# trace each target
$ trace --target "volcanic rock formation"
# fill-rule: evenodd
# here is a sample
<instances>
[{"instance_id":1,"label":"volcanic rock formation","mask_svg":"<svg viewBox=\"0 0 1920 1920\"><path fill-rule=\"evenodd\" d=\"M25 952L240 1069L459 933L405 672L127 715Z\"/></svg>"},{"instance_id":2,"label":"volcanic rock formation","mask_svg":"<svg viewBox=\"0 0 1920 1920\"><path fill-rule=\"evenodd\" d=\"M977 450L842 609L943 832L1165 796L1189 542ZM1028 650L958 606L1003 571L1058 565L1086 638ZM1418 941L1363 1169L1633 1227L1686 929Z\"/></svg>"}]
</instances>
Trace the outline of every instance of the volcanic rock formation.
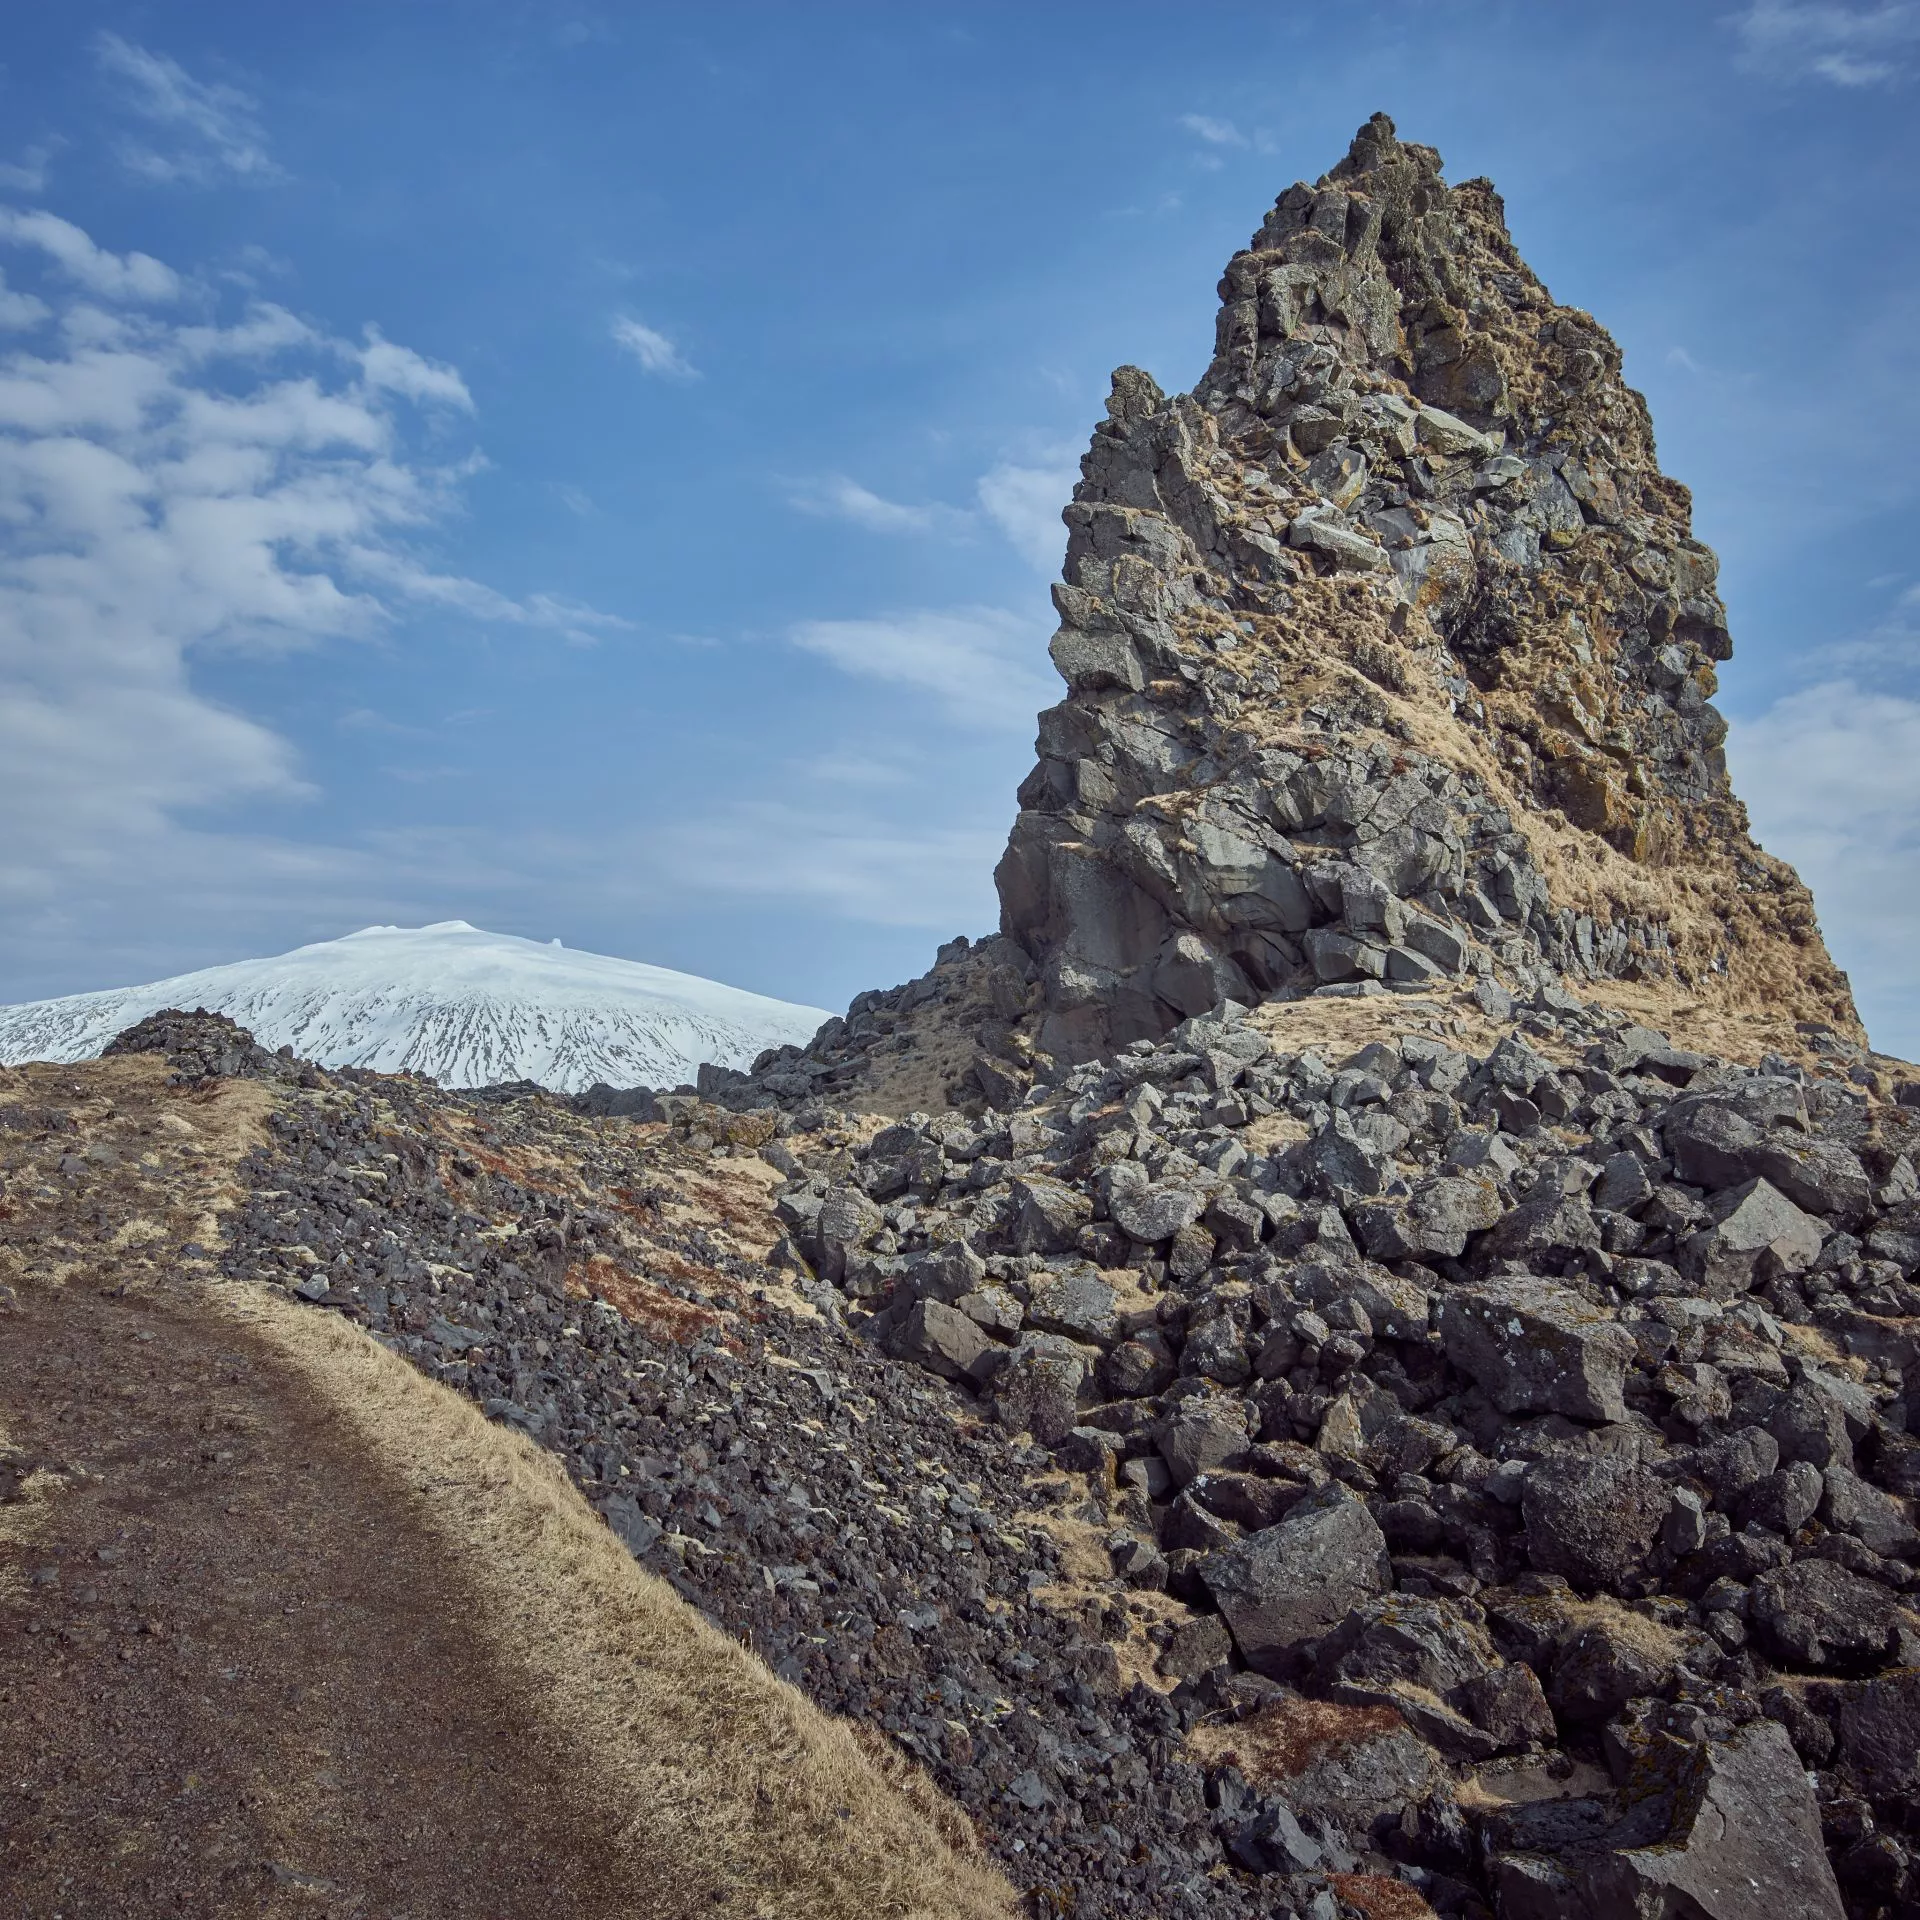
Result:
<instances>
[{"instance_id":1,"label":"volcanic rock formation","mask_svg":"<svg viewBox=\"0 0 1920 1920\"><path fill-rule=\"evenodd\" d=\"M183 1105L221 1074L267 1076L265 1134L220 1225L219 1271L339 1315L553 1451L631 1553L822 1705L884 1732L962 1809L1036 1915L1611 1920L1614 1915L1897 1920L1920 1898L1920 1078L1866 1047L1801 885L1748 839L1707 700L1728 639L1711 572L1604 334L1548 298L1514 255L1485 182L1446 189L1435 157L1375 119L1319 188L1294 187L1228 274L1218 356L1191 397L1122 369L1075 504L1055 657L1072 691L1049 715L1001 875L1004 931L943 946L930 972L689 1093L564 1099L524 1084L467 1091L269 1057L227 1023L164 1013L116 1043L165 1051ZM67 1272L103 1160L63 1107L71 1068L0 1105L10 1240Z\"/></svg>"},{"instance_id":2,"label":"volcanic rock formation","mask_svg":"<svg viewBox=\"0 0 1920 1920\"><path fill-rule=\"evenodd\" d=\"M1688 490L1659 471L1645 401L1622 381L1620 350L1588 314L1556 303L1515 251L1490 182L1444 183L1434 150L1406 143L1376 114L1328 176L1287 190L1221 281L1215 357L1194 392L1169 398L1138 368L1120 368L1076 487L1052 656L1071 691L1040 719L1039 751L998 876L1004 929L1041 968L1037 1047L1058 1060L1082 1060L1235 1001L1424 986L1437 976L1493 970L1527 991L1553 978L1642 981L1859 1033L1847 983L1826 955L1806 888L1753 842L1726 775L1713 669L1731 649L1712 553L1691 536Z\"/></svg>"}]
</instances>

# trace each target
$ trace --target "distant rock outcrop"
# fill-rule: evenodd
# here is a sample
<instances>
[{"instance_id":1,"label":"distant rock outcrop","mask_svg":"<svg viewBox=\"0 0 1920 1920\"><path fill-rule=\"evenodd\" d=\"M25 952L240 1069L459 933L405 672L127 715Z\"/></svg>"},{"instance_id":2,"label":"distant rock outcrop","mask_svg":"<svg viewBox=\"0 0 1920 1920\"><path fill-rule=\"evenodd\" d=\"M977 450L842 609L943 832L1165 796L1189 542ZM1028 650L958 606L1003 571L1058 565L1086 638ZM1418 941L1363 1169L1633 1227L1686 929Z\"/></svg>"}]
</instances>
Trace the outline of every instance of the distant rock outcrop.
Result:
<instances>
[{"instance_id":1,"label":"distant rock outcrop","mask_svg":"<svg viewBox=\"0 0 1920 1920\"><path fill-rule=\"evenodd\" d=\"M1493 972L1529 992L1552 980L1640 982L1860 1034L1847 983L1826 954L1806 888L1753 842L1726 775L1713 669L1731 650L1711 552L1691 536L1689 493L1659 471L1645 401L1622 381L1620 350L1587 313L1556 304L1516 252L1490 182L1446 185L1434 150L1401 142L1377 114L1326 178L1289 188L1224 275L1214 360L1193 393L1169 397L1140 369L1120 368L1076 487L1052 656L1070 692L1040 719L1039 753L998 875L1004 929L1042 969L1037 1048L1058 1060L1084 1059L1234 1001L1424 987L1437 976Z\"/></svg>"}]
</instances>

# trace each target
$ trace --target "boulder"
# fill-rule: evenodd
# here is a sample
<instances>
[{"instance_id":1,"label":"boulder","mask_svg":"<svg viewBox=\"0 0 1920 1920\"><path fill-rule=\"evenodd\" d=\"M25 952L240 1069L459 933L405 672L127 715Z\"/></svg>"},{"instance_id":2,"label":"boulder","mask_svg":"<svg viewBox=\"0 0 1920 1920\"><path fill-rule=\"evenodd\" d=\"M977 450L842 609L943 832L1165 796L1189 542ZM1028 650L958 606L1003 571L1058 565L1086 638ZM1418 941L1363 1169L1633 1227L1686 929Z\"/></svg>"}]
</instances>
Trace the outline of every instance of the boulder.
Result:
<instances>
[{"instance_id":1,"label":"boulder","mask_svg":"<svg viewBox=\"0 0 1920 1920\"><path fill-rule=\"evenodd\" d=\"M1600 1177L1591 1194L1591 1203L1605 1212L1633 1214L1652 1197L1653 1186L1642 1157L1628 1150L1610 1155L1603 1164Z\"/></svg>"},{"instance_id":2,"label":"boulder","mask_svg":"<svg viewBox=\"0 0 1920 1920\"><path fill-rule=\"evenodd\" d=\"M970 1378L977 1363L993 1344L975 1321L955 1307L936 1300L920 1300L913 1305L904 1321L893 1331L887 1346L896 1357L907 1359L946 1378L956 1380Z\"/></svg>"},{"instance_id":3,"label":"boulder","mask_svg":"<svg viewBox=\"0 0 1920 1920\"><path fill-rule=\"evenodd\" d=\"M1693 1467L1723 1507L1728 1508L1742 1494L1777 1468L1780 1458L1780 1442L1764 1427L1749 1425L1724 1434L1697 1450Z\"/></svg>"},{"instance_id":4,"label":"boulder","mask_svg":"<svg viewBox=\"0 0 1920 1920\"><path fill-rule=\"evenodd\" d=\"M1324 1197L1342 1202L1379 1193L1387 1182L1391 1161L1375 1142L1359 1132L1347 1111L1335 1111L1311 1136L1292 1150L1289 1158L1311 1190Z\"/></svg>"},{"instance_id":5,"label":"boulder","mask_svg":"<svg viewBox=\"0 0 1920 1920\"><path fill-rule=\"evenodd\" d=\"M1115 1290L1089 1265L1077 1265L1036 1277L1032 1284L1026 1314L1027 1322L1034 1328L1104 1349L1115 1344L1119 1333L1119 1315Z\"/></svg>"},{"instance_id":6,"label":"boulder","mask_svg":"<svg viewBox=\"0 0 1920 1920\"><path fill-rule=\"evenodd\" d=\"M1562 1647L1553 1666L1548 1696L1561 1721L1592 1726L1610 1719L1634 1698L1661 1693L1672 1679L1681 1652L1675 1636L1639 1615L1621 1608L1580 1628Z\"/></svg>"},{"instance_id":7,"label":"boulder","mask_svg":"<svg viewBox=\"0 0 1920 1920\"><path fill-rule=\"evenodd\" d=\"M1846 1467L1834 1463L1822 1473L1821 1517L1832 1530L1853 1536L1873 1552L1883 1557L1910 1557L1920 1550L1920 1540L1903 1501L1877 1488Z\"/></svg>"},{"instance_id":8,"label":"boulder","mask_svg":"<svg viewBox=\"0 0 1920 1920\"><path fill-rule=\"evenodd\" d=\"M1108 1203L1112 1219L1134 1241L1149 1246L1166 1240L1198 1220L1206 1204L1204 1195L1197 1190L1173 1185L1113 1186Z\"/></svg>"},{"instance_id":9,"label":"boulder","mask_svg":"<svg viewBox=\"0 0 1920 1920\"><path fill-rule=\"evenodd\" d=\"M1392 1570L1384 1536L1364 1504L1336 1482L1301 1499L1280 1522L1201 1562L1201 1577L1226 1620L1242 1657L1255 1671L1279 1679L1296 1670L1307 1647L1340 1623L1351 1608L1391 1590Z\"/></svg>"},{"instance_id":10,"label":"boulder","mask_svg":"<svg viewBox=\"0 0 1920 1920\"><path fill-rule=\"evenodd\" d=\"M1600 1248L1600 1228L1584 1192L1567 1192L1551 1179L1545 1179L1518 1205L1505 1213L1488 1233L1481 1250L1495 1257L1526 1259L1540 1255L1565 1255Z\"/></svg>"},{"instance_id":11,"label":"boulder","mask_svg":"<svg viewBox=\"0 0 1920 1920\"><path fill-rule=\"evenodd\" d=\"M883 1216L870 1198L860 1188L843 1184L830 1188L823 1200L813 1228L820 1250L819 1270L823 1278L837 1282L846 1276L849 1250L864 1246L882 1228Z\"/></svg>"},{"instance_id":12,"label":"boulder","mask_svg":"<svg viewBox=\"0 0 1920 1920\"><path fill-rule=\"evenodd\" d=\"M1753 1584L1750 1615L1769 1648L1782 1658L1810 1668L1842 1668L1883 1661L1899 1642L1905 1618L1889 1590L1826 1559L1805 1559L1761 1573Z\"/></svg>"},{"instance_id":13,"label":"boulder","mask_svg":"<svg viewBox=\"0 0 1920 1920\"><path fill-rule=\"evenodd\" d=\"M1756 1523L1790 1538L1808 1523L1820 1506L1824 1487L1821 1471L1805 1460L1796 1460L1762 1477L1747 1489L1738 1503L1738 1512L1744 1523Z\"/></svg>"},{"instance_id":14,"label":"boulder","mask_svg":"<svg viewBox=\"0 0 1920 1920\"><path fill-rule=\"evenodd\" d=\"M1355 1225L1367 1254L1375 1260L1457 1258L1465 1252L1468 1238L1494 1225L1501 1217L1505 1206L1492 1180L1457 1176L1442 1176L1422 1182L1405 1202L1379 1201L1365 1203L1355 1209Z\"/></svg>"},{"instance_id":15,"label":"boulder","mask_svg":"<svg viewBox=\"0 0 1920 1920\"><path fill-rule=\"evenodd\" d=\"M915 1298L932 1299L953 1305L982 1286L988 1272L984 1259L963 1241L954 1240L909 1259L904 1283Z\"/></svg>"},{"instance_id":16,"label":"boulder","mask_svg":"<svg viewBox=\"0 0 1920 1920\"><path fill-rule=\"evenodd\" d=\"M1625 1790L1626 1814L1613 1823L1605 1804L1590 1801L1541 1806L1515 1837L1535 1839L1539 1847L1499 1851L1490 1865L1501 1920L1776 1920L1844 1920L1845 1910L1823 1840L1819 1807L1806 1773L1783 1728L1759 1718L1721 1739L1688 1744L1666 1737L1652 1743L1635 1765Z\"/></svg>"},{"instance_id":17,"label":"boulder","mask_svg":"<svg viewBox=\"0 0 1920 1920\"><path fill-rule=\"evenodd\" d=\"M1011 1432L1029 1431L1040 1444L1050 1446L1064 1440L1077 1423L1078 1395L1088 1373L1087 1353L1073 1342L1054 1334L1026 1334L992 1380L997 1420Z\"/></svg>"},{"instance_id":18,"label":"boulder","mask_svg":"<svg viewBox=\"0 0 1920 1920\"><path fill-rule=\"evenodd\" d=\"M1232 1652L1231 1637L1224 1622L1216 1614L1201 1614L1176 1626L1154 1664L1164 1677L1177 1681L1193 1679L1227 1662Z\"/></svg>"},{"instance_id":19,"label":"boulder","mask_svg":"<svg viewBox=\"0 0 1920 1920\"><path fill-rule=\"evenodd\" d=\"M1455 1290L1446 1297L1439 1326L1449 1360L1478 1383L1502 1412L1556 1412L1588 1421L1617 1421L1625 1417L1624 1372L1638 1351L1629 1331L1571 1290L1532 1276L1517 1276Z\"/></svg>"},{"instance_id":20,"label":"boulder","mask_svg":"<svg viewBox=\"0 0 1920 1920\"><path fill-rule=\"evenodd\" d=\"M1092 1201L1087 1195L1064 1181L1033 1173L1012 1181L1014 1209L1010 1238L1014 1251L1026 1254L1055 1254L1076 1250L1079 1231L1092 1219Z\"/></svg>"},{"instance_id":21,"label":"boulder","mask_svg":"<svg viewBox=\"0 0 1920 1920\"><path fill-rule=\"evenodd\" d=\"M1713 1297L1728 1297L1775 1273L1792 1275L1804 1272L1818 1256L1825 1236L1819 1224L1765 1180L1757 1177L1715 1195L1710 1214L1713 1224L1688 1239L1688 1251L1698 1264L1704 1289Z\"/></svg>"},{"instance_id":22,"label":"boulder","mask_svg":"<svg viewBox=\"0 0 1920 1920\"><path fill-rule=\"evenodd\" d=\"M1457 1691L1456 1704L1504 1750L1553 1741L1556 1735L1555 1717L1532 1667L1512 1661L1464 1682Z\"/></svg>"},{"instance_id":23,"label":"boulder","mask_svg":"<svg viewBox=\"0 0 1920 1920\"><path fill-rule=\"evenodd\" d=\"M1621 1453L1554 1453L1528 1469L1522 1486L1521 1509L1525 1524L1529 1562L1539 1571L1558 1574L1586 1589L1617 1590L1627 1575L1638 1571L1658 1534L1671 1500L1665 1482L1637 1460Z\"/></svg>"},{"instance_id":24,"label":"boulder","mask_svg":"<svg viewBox=\"0 0 1920 1920\"><path fill-rule=\"evenodd\" d=\"M1223 1395L1202 1394L1178 1402L1154 1429L1156 1443L1176 1485L1183 1487L1202 1474L1240 1458L1248 1444L1246 1403Z\"/></svg>"},{"instance_id":25,"label":"boulder","mask_svg":"<svg viewBox=\"0 0 1920 1920\"><path fill-rule=\"evenodd\" d=\"M1807 1367L1798 1382L1775 1402L1767 1418L1768 1430L1777 1443L1781 1461L1804 1460L1823 1470L1832 1465L1853 1466L1855 1439L1866 1433L1872 1405L1855 1386L1821 1370Z\"/></svg>"},{"instance_id":26,"label":"boulder","mask_svg":"<svg viewBox=\"0 0 1920 1920\"><path fill-rule=\"evenodd\" d=\"M1301 1821L1364 1832L1383 1814L1397 1814L1424 1800L1446 1780L1445 1769L1392 1708L1284 1698L1261 1709L1234 1728L1235 1741L1255 1784L1283 1801Z\"/></svg>"},{"instance_id":27,"label":"boulder","mask_svg":"<svg viewBox=\"0 0 1920 1920\"><path fill-rule=\"evenodd\" d=\"M1877 1799L1897 1795L1910 1795L1920 1789L1920 1668L1906 1667L1848 1688L1842 1693L1835 1719L1838 1746L1845 1764L1868 1794Z\"/></svg>"},{"instance_id":28,"label":"boulder","mask_svg":"<svg viewBox=\"0 0 1920 1920\"><path fill-rule=\"evenodd\" d=\"M1855 1151L1838 1142L1777 1132L1764 1138L1747 1156L1747 1165L1795 1204L1809 1213L1855 1221L1865 1216L1873 1202L1873 1182Z\"/></svg>"}]
</instances>

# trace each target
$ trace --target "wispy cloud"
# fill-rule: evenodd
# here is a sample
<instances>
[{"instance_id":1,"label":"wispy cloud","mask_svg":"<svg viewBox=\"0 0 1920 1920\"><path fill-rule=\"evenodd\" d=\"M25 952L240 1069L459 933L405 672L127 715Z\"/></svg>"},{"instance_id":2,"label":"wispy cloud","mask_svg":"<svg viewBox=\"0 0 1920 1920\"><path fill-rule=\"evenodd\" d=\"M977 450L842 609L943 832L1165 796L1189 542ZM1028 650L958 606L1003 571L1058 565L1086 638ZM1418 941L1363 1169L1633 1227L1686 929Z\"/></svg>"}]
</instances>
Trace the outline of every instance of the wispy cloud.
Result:
<instances>
[{"instance_id":1,"label":"wispy cloud","mask_svg":"<svg viewBox=\"0 0 1920 1920\"><path fill-rule=\"evenodd\" d=\"M787 493L790 504L800 511L820 517L840 519L877 533L910 533L964 527L971 516L941 504L910 505L888 500L844 475L827 474L794 484Z\"/></svg>"},{"instance_id":2,"label":"wispy cloud","mask_svg":"<svg viewBox=\"0 0 1920 1920\"><path fill-rule=\"evenodd\" d=\"M1883 0L1883 4L1849 5L1837 0L1755 0L1742 11L1728 18L1740 42L1740 63L1750 70L1783 79L1815 79L1846 88L1858 88L1891 82L1904 74L1920 38L1920 8L1906 0Z\"/></svg>"},{"instance_id":3,"label":"wispy cloud","mask_svg":"<svg viewBox=\"0 0 1920 1920\"><path fill-rule=\"evenodd\" d=\"M376 391L395 394L422 404L444 404L469 413L474 410L472 397L459 373L450 366L429 360L410 349L387 341L375 325L366 328L366 344L354 354L367 386Z\"/></svg>"},{"instance_id":4,"label":"wispy cloud","mask_svg":"<svg viewBox=\"0 0 1920 1920\"><path fill-rule=\"evenodd\" d=\"M1912 883L1920 864L1920 700L1843 678L1818 683L1779 700L1760 717L1732 727L1727 748L1737 788L1747 799L1756 834L1769 851L1792 862L1815 891L1823 927L1836 956L1848 969L1877 1046L1907 1058L1920 1057L1920 993L1916 992L1913 956L1920 948L1920 898Z\"/></svg>"},{"instance_id":5,"label":"wispy cloud","mask_svg":"<svg viewBox=\"0 0 1920 1920\"><path fill-rule=\"evenodd\" d=\"M234 325L182 324L167 311L179 279L155 259L107 254L80 229L46 214L0 217L0 241L50 260L17 347L0 359L0 699L0 815L9 825L0 860L0 923L61 916L81 893L139 893L151 870L197 877L223 898L252 873L309 872L324 850L298 855L246 835L186 824L207 809L302 799L311 789L291 743L273 728L210 697L195 683L196 664L214 651L279 652L345 638L398 634L421 611L589 640L625 623L548 595L512 596L434 565L426 546L437 523L454 510L474 457L426 460L411 445L416 407L431 411L437 446L473 405L458 373L371 333L362 343L326 335L283 309L256 304Z\"/></svg>"},{"instance_id":6,"label":"wispy cloud","mask_svg":"<svg viewBox=\"0 0 1920 1920\"><path fill-rule=\"evenodd\" d=\"M46 304L35 296L11 290L7 287L4 274L0 272L0 331L20 331L37 325L48 317L50 310Z\"/></svg>"},{"instance_id":7,"label":"wispy cloud","mask_svg":"<svg viewBox=\"0 0 1920 1920\"><path fill-rule=\"evenodd\" d=\"M121 160L136 174L162 183L206 185L225 178L260 184L285 177L270 154L254 98L235 86L198 80L176 61L110 32L101 32L93 42L95 56L103 71L117 84L129 109L169 137L168 145L127 143L121 147Z\"/></svg>"},{"instance_id":8,"label":"wispy cloud","mask_svg":"<svg viewBox=\"0 0 1920 1920\"><path fill-rule=\"evenodd\" d=\"M621 349L632 355L646 372L664 378L683 381L698 378L698 372L683 356L666 335L630 316L615 317L610 330L612 339Z\"/></svg>"},{"instance_id":9,"label":"wispy cloud","mask_svg":"<svg viewBox=\"0 0 1920 1920\"><path fill-rule=\"evenodd\" d=\"M1032 620L997 607L971 606L945 610L920 609L875 618L806 621L791 630L792 643L857 677L909 688L934 696L948 718L963 725L988 729L1031 730L1035 714L1058 692L1045 658L1045 630Z\"/></svg>"},{"instance_id":10,"label":"wispy cloud","mask_svg":"<svg viewBox=\"0 0 1920 1920\"><path fill-rule=\"evenodd\" d=\"M656 838L644 856L677 897L689 893L792 901L873 925L927 929L946 936L957 926L991 927L996 909L989 875L1006 837L1000 817L958 827L901 821L871 806L797 806L784 797L777 801L744 801L713 816L681 822Z\"/></svg>"},{"instance_id":11,"label":"wispy cloud","mask_svg":"<svg viewBox=\"0 0 1920 1920\"><path fill-rule=\"evenodd\" d=\"M1198 113L1188 113L1179 116L1178 124L1208 145L1227 148L1248 148L1251 144L1249 138L1231 120Z\"/></svg>"},{"instance_id":12,"label":"wispy cloud","mask_svg":"<svg viewBox=\"0 0 1920 1920\"><path fill-rule=\"evenodd\" d=\"M178 276L159 260L139 251L120 256L97 246L82 229L51 213L0 208L0 242L32 248L51 259L63 274L94 295L118 301L159 302L177 299L182 287Z\"/></svg>"},{"instance_id":13,"label":"wispy cloud","mask_svg":"<svg viewBox=\"0 0 1920 1920\"><path fill-rule=\"evenodd\" d=\"M1028 563L1044 576L1052 577L1060 572L1065 551L1065 535L1061 516L1079 476L1078 459L1061 454L1033 464L1001 461L979 480L976 493L983 511Z\"/></svg>"},{"instance_id":14,"label":"wispy cloud","mask_svg":"<svg viewBox=\"0 0 1920 1920\"><path fill-rule=\"evenodd\" d=\"M18 161L0 163L0 189L36 197L46 186L52 149L44 144L25 149Z\"/></svg>"}]
</instances>

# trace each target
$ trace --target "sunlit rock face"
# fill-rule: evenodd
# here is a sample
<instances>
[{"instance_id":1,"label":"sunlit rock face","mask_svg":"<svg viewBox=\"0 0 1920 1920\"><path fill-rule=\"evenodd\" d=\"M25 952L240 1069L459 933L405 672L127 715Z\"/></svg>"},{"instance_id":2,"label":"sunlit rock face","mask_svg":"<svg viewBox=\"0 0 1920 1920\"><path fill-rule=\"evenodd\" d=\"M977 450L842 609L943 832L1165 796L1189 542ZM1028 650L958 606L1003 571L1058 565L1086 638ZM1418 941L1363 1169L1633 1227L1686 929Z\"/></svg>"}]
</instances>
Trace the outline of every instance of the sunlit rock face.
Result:
<instances>
[{"instance_id":1,"label":"sunlit rock face","mask_svg":"<svg viewBox=\"0 0 1920 1920\"><path fill-rule=\"evenodd\" d=\"M1052 655L1069 693L1040 719L1038 753L998 875L1004 928L1041 970L1039 1049L1061 1060L1086 1058L1232 1001L1423 988L1439 977L1490 972L1511 986L1625 982L1859 1031L1848 985L1825 951L1807 889L1756 846L1726 775L1713 669L1731 650L1713 554L1691 536L1688 490L1659 471L1645 401L1621 380L1619 348L1587 313L1557 304L1517 254L1490 182L1446 185L1434 150L1405 143L1376 115L1331 174L1285 192L1222 279L1214 360L1192 393L1169 397L1140 369L1120 368L1075 489Z\"/></svg>"}]
</instances>

